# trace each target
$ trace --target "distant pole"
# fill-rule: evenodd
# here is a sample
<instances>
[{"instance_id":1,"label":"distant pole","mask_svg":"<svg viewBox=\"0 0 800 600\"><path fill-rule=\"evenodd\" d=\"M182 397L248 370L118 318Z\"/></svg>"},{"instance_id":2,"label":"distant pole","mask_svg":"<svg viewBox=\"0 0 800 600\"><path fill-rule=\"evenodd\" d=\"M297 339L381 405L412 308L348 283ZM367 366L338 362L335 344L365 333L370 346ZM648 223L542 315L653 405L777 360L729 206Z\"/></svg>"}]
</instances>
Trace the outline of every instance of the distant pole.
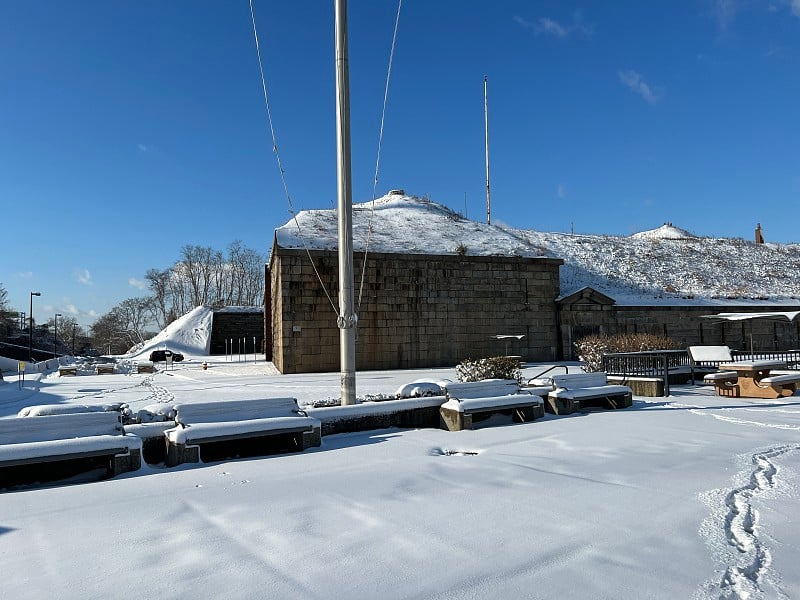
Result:
<instances>
[{"instance_id":1,"label":"distant pole","mask_svg":"<svg viewBox=\"0 0 800 600\"><path fill-rule=\"evenodd\" d=\"M77 324L73 322L72 337L72 356L75 356L75 346L76 328Z\"/></svg>"},{"instance_id":2,"label":"distant pole","mask_svg":"<svg viewBox=\"0 0 800 600\"><path fill-rule=\"evenodd\" d=\"M35 296L41 296L41 292L30 292L29 322L29 353L28 362L32 362L32 324L33 320L32 309L32 298Z\"/></svg>"},{"instance_id":3,"label":"distant pole","mask_svg":"<svg viewBox=\"0 0 800 600\"><path fill-rule=\"evenodd\" d=\"M485 123L485 154L486 176L486 187L487 209L487 224L491 224L491 206L490 183L489 141L488 101L488 76L485 76L484 81L484 101Z\"/></svg>"},{"instance_id":4,"label":"distant pole","mask_svg":"<svg viewBox=\"0 0 800 600\"><path fill-rule=\"evenodd\" d=\"M257 361L256 346L256 336L254 336L253 339L254 357L254 363L258 362Z\"/></svg>"},{"instance_id":5,"label":"distant pole","mask_svg":"<svg viewBox=\"0 0 800 600\"><path fill-rule=\"evenodd\" d=\"M54 347L53 358L57 358L57 334L58 332L57 327L57 323L58 317L63 316L59 313L55 313L54 318L54 336L53 343Z\"/></svg>"},{"instance_id":6,"label":"distant pole","mask_svg":"<svg viewBox=\"0 0 800 600\"><path fill-rule=\"evenodd\" d=\"M341 405L351 405L356 403L355 344L357 317L354 304L352 206L349 71L347 28L347 0L336 0L335 7L336 110L337 154L338 241L339 275L339 310L338 325L340 332L340 365Z\"/></svg>"}]
</instances>

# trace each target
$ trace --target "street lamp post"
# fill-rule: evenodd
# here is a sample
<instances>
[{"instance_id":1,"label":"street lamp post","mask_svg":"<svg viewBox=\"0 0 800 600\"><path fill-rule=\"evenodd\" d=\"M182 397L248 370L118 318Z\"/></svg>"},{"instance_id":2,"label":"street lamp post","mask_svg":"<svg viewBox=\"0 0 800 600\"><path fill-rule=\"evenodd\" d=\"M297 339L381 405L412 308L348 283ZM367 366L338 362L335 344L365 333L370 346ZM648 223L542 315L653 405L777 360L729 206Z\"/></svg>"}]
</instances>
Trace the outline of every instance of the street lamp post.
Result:
<instances>
[{"instance_id":1,"label":"street lamp post","mask_svg":"<svg viewBox=\"0 0 800 600\"><path fill-rule=\"evenodd\" d=\"M54 348L53 359L57 358L57 332L58 334L57 325L57 319L63 315L57 312L54 316L54 341L53 339Z\"/></svg>"},{"instance_id":2,"label":"street lamp post","mask_svg":"<svg viewBox=\"0 0 800 600\"><path fill-rule=\"evenodd\" d=\"M75 354L75 342L76 328L77 324L73 322L72 335L72 355L74 358Z\"/></svg>"},{"instance_id":3,"label":"street lamp post","mask_svg":"<svg viewBox=\"0 0 800 600\"><path fill-rule=\"evenodd\" d=\"M32 360L32 324L33 320L32 309L32 298L35 296L41 296L41 292L30 292L29 322L29 362L33 361Z\"/></svg>"}]
</instances>

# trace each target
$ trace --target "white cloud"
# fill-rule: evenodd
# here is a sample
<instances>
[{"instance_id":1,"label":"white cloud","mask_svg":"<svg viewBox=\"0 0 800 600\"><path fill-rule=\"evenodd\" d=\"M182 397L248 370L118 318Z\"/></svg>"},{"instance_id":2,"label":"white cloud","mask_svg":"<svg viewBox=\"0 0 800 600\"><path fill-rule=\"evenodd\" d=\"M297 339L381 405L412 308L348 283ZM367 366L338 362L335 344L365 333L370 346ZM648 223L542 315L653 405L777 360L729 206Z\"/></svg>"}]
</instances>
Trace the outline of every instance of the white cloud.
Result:
<instances>
[{"instance_id":1,"label":"white cloud","mask_svg":"<svg viewBox=\"0 0 800 600\"><path fill-rule=\"evenodd\" d=\"M138 144L137 145L137 149L141 152L146 152L150 149L149 146L148 146L144 144L140 143Z\"/></svg>"},{"instance_id":2,"label":"white cloud","mask_svg":"<svg viewBox=\"0 0 800 600\"><path fill-rule=\"evenodd\" d=\"M142 290L146 289L147 285L145 281L139 280L131 276L128 281L129 286L135 288Z\"/></svg>"},{"instance_id":3,"label":"white cloud","mask_svg":"<svg viewBox=\"0 0 800 600\"><path fill-rule=\"evenodd\" d=\"M92 285L92 278L91 274L88 270L84 269L76 272L76 277L78 281L82 284L87 285Z\"/></svg>"},{"instance_id":4,"label":"white cloud","mask_svg":"<svg viewBox=\"0 0 800 600\"><path fill-rule=\"evenodd\" d=\"M65 314L76 315L74 316L80 315L80 311L75 305L71 304L67 304L62 308L62 312L67 313Z\"/></svg>"},{"instance_id":5,"label":"white cloud","mask_svg":"<svg viewBox=\"0 0 800 600\"><path fill-rule=\"evenodd\" d=\"M514 21L523 27L532 31L537 35L548 35L556 37L560 39L565 39L575 32L581 33L585 35L591 35L593 32L593 26L583 22L582 12L576 11L573 16L573 20L571 24L565 25L555 20L548 17L540 17L534 22L526 19L520 16L514 16Z\"/></svg>"},{"instance_id":6,"label":"white cloud","mask_svg":"<svg viewBox=\"0 0 800 600\"><path fill-rule=\"evenodd\" d=\"M557 193L558 197L562 199L566 197L566 188L564 184L560 183L559 183L557 187Z\"/></svg>"},{"instance_id":7,"label":"white cloud","mask_svg":"<svg viewBox=\"0 0 800 600\"><path fill-rule=\"evenodd\" d=\"M742 6L741 0L715 0L713 11L714 16L720 28L725 30L735 18Z\"/></svg>"},{"instance_id":8,"label":"white cloud","mask_svg":"<svg viewBox=\"0 0 800 600\"><path fill-rule=\"evenodd\" d=\"M800 17L800 0L790 0L790 9L793 15L797 17Z\"/></svg>"},{"instance_id":9,"label":"white cloud","mask_svg":"<svg viewBox=\"0 0 800 600\"><path fill-rule=\"evenodd\" d=\"M533 29L538 33L550 34L560 38L566 37L569 33L568 29L563 26L556 21L548 18L539 18L537 26Z\"/></svg>"},{"instance_id":10,"label":"white cloud","mask_svg":"<svg viewBox=\"0 0 800 600\"><path fill-rule=\"evenodd\" d=\"M651 104L655 104L661 99L661 93L645 82L641 74L632 70L618 71L618 77L623 84L635 93L639 95Z\"/></svg>"}]
</instances>

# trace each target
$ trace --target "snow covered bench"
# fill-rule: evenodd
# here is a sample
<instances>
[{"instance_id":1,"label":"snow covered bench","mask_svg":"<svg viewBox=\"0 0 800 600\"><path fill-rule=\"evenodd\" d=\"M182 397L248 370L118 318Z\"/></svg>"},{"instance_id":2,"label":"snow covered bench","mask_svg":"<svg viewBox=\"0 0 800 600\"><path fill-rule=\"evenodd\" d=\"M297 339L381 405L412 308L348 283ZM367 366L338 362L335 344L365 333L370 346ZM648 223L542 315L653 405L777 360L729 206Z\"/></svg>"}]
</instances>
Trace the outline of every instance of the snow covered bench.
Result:
<instances>
[{"instance_id":1,"label":"snow covered bench","mask_svg":"<svg viewBox=\"0 0 800 600\"><path fill-rule=\"evenodd\" d=\"M688 351L691 373L691 378L694 383L695 379L695 372L702 374L716 374L721 363L732 362L733 360L729 346L689 346L687 350ZM719 379L727 379L724 377L706 379L704 376L704 380L711 383L715 383Z\"/></svg>"},{"instance_id":2,"label":"snow covered bench","mask_svg":"<svg viewBox=\"0 0 800 600\"><path fill-rule=\"evenodd\" d=\"M136 362L136 373L154 373L154 362Z\"/></svg>"},{"instance_id":3,"label":"snow covered bench","mask_svg":"<svg viewBox=\"0 0 800 600\"><path fill-rule=\"evenodd\" d=\"M58 367L59 376L77 376L78 366L76 365L63 365Z\"/></svg>"},{"instance_id":4,"label":"snow covered bench","mask_svg":"<svg viewBox=\"0 0 800 600\"><path fill-rule=\"evenodd\" d=\"M98 363L95 367L95 372L97 375L106 374L114 374L116 365L113 363Z\"/></svg>"},{"instance_id":5,"label":"snow covered bench","mask_svg":"<svg viewBox=\"0 0 800 600\"><path fill-rule=\"evenodd\" d=\"M266 398L228 401L177 404L174 408L176 426L164 432L166 440L166 465L171 466L183 463L217 460L238 456L255 456L284 451L299 451L321 444L321 423L300 409L295 398Z\"/></svg>"},{"instance_id":6,"label":"snow covered bench","mask_svg":"<svg viewBox=\"0 0 800 600\"><path fill-rule=\"evenodd\" d=\"M443 426L450 431L458 431L472 428L474 422L483 420L497 413L510 414L514 422L528 422L544 416L543 397L550 391L550 387L529 387L521 391L517 380L485 380L480 382L448 383L446 387L447 401L440 408L440 415Z\"/></svg>"},{"instance_id":7,"label":"snow covered bench","mask_svg":"<svg viewBox=\"0 0 800 600\"><path fill-rule=\"evenodd\" d=\"M108 476L139 469L141 465L141 439L124 433L120 411L103 411L45 415L28 418L0 418L0 472L4 481L14 481L29 474L44 463L72 463L70 467L74 472L77 463L84 467L95 468L99 465L104 466Z\"/></svg>"},{"instance_id":8,"label":"snow covered bench","mask_svg":"<svg viewBox=\"0 0 800 600\"><path fill-rule=\"evenodd\" d=\"M768 386L774 389L777 396L780 397L790 396L794 394L800 384L800 373L784 374L778 373L772 374L772 372L769 376L761 378L758 383L761 385Z\"/></svg>"},{"instance_id":9,"label":"snow covered bench","mask_svg":"<svg viewBox=\"0 0 800 600\"><path fill-rule=\"evenodd\" d=\"M53 415L79 413L98 412L116 412L122 414L129 411L129 406L125 403L95 404L90 405L84 404L58 404L38 405L26 407L22 409L17 413L17 417L33 417Z\"/></svg>"},{"instance_id":10,"label":"snow covered bench","mask_svg":"<svg viewBox=\"0 0 800 600\"><path fill-rule=\"evenodd\" d=\"M703 381L708 384L714 385L718 395L726 396L730 395L729 390L736 387L738 379L738 374L734 371L718 371L704 375Z\"/></svg>"},{"instance_id":11,"label":"snow covered bench","mask_svg":"<svg viewBox=\"0 0 800 600\"><path fill-rule=\"evenodd\" d=\"M594 407L613 409L629 407L632 405L632 391L630 387L622 385L608 385L606 373L600 372L556 375L552 376L553 384L555 389L548 394L546 407L548 411L559 415L568 414L585 408Z\"/></svg>"}]
</instances>

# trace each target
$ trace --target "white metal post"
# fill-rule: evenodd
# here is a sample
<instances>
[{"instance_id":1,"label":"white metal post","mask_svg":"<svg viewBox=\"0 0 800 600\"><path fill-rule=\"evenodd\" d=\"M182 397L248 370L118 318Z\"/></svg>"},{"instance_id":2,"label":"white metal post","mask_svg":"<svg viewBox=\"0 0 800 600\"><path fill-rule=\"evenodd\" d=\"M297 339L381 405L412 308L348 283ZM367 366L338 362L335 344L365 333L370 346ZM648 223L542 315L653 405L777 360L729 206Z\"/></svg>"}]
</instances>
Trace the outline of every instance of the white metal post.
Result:
<instances>
[{"instance_id":1,"label":"white metal post","mask_svg":"<svg viewBox=\"0 0 800 600\"><path fill-rule=\"evenodd\" d=\"M487 217L487 224L491 224L491 207L490 184L489 151L489 135L488 112L488 76L485 76L484 81L484 99L485 121L485 154L486 176Z\"/></svg>"},{"instance_id":2,"label":"white metal post","mask_svg":"<svg viewBox=\"0 0 800 600\"><path fill-rule=\"evenodd\" d=\"M336 114L337 144L337 159L339 292L340 365L341 393L341 405L350 405L356 403L355 358L355 339L357 319L354 309L354 292L353 269L351 157L350 128L349 69L347 26L347 11L346 0L336 0L335 4Z\"/></svg>"}]
</instances>

